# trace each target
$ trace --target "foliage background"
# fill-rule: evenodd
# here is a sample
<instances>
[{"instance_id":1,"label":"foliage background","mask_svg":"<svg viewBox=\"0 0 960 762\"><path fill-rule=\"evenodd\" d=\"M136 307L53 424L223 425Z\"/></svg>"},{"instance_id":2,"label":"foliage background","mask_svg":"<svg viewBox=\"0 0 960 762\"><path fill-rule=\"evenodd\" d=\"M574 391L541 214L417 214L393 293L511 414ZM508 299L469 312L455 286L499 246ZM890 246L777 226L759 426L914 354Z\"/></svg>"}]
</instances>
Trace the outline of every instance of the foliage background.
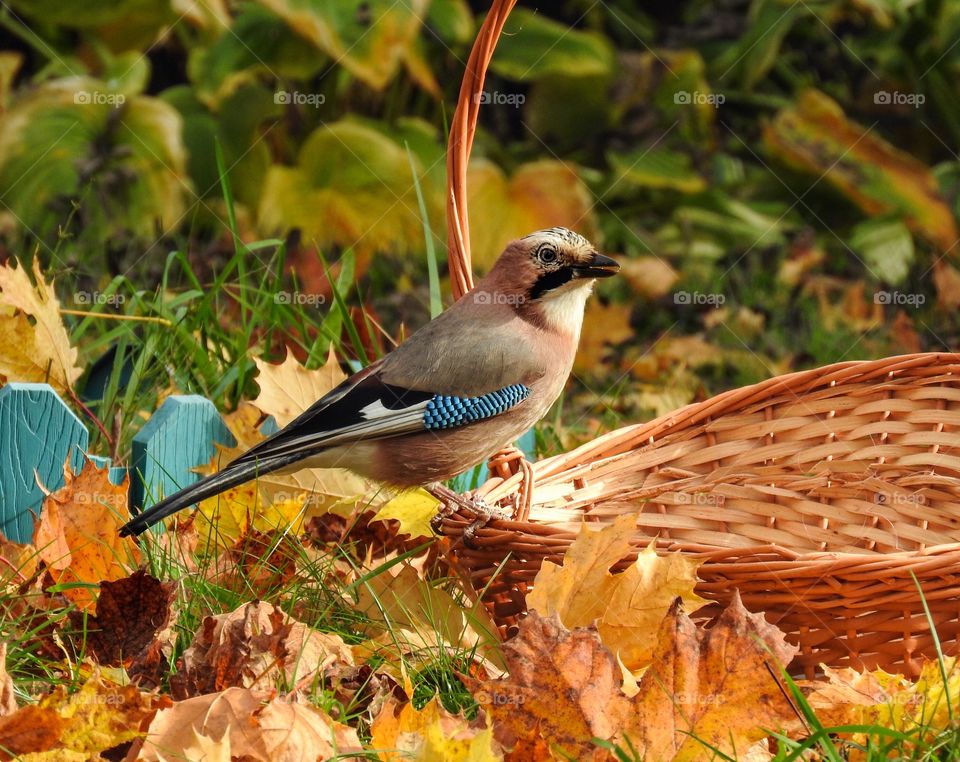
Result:
<instances>
[{"instance_id":1,"label":"foliage background","mask_svg":"<svg viewBox=\"0 0 960 762\"><path fill-rule=\"evenodd\" d=\"M555 452L625 422L639 421L727 388L790 370L842 360L956 347L960 282L956 261L959 120L954 97L960 58L960 6L940 0L741 0L635 3L584 1L518 7L494 56L471 173L470 209L476 270L484 270L509 238L558 223L577 228L624 262L624 277L605 284L589 315L571 394L541 435L539 448ZM166 390L199 391L227 408L253 393L253 354L281 355L286 344L310 364L320 364L332 342L345 358L366 360L430 317L429 249L443 266L444 133L483 4L454 0L258 0L88 0L67 4L42 0L10 0L0 12L0 258L39 259L55 275L87 373L79 386L89 409L107 424L95 446L116 453ZM139 318L121 322L95 318L104 312ZM139 319L160 316L164 329Z\"/></svg>"}]
</instances>

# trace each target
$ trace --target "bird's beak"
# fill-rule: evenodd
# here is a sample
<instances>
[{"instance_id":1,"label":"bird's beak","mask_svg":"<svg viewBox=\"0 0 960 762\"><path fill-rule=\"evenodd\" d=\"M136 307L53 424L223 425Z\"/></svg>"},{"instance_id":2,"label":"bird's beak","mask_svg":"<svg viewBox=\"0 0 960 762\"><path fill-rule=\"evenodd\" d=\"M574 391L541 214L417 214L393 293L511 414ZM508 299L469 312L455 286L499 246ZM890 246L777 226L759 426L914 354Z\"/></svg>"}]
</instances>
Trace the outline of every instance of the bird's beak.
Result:
<instances>
[{"instance_id":1,"label":"bird's beak","mask_svg":"<svg viewBox=\"0 0 960 762\"><path fill-rule=\"evenodd\" d=\"M596 252L590 262L584 265L578 265L573 268L576 278L601 278L610 277L616 274L620 270L620 266L614 259Z\"/></svg>"}]
</instances>

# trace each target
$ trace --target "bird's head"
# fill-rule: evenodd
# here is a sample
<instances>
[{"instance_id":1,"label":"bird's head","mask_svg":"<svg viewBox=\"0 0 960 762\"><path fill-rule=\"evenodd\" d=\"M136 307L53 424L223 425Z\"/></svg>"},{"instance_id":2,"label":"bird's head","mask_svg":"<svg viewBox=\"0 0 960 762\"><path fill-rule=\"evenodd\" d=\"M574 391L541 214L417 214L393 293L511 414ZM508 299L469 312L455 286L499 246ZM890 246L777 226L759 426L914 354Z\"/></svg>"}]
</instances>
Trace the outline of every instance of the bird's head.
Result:
<instances>
[{"instance_id":1,"label":"bird's head","mask_svg":"<svg viewBox=\"0 0 960 762\"><path fill-rule=\"evenodd\" d=\"M492 268L487 280L520 312L524 313L554 329L578 335L586 299L596 278L610 277L621 269L616 261L600 253L586 238L566 228L556 227L535 232L510 243Z\"/></svg>"}]
</instances>

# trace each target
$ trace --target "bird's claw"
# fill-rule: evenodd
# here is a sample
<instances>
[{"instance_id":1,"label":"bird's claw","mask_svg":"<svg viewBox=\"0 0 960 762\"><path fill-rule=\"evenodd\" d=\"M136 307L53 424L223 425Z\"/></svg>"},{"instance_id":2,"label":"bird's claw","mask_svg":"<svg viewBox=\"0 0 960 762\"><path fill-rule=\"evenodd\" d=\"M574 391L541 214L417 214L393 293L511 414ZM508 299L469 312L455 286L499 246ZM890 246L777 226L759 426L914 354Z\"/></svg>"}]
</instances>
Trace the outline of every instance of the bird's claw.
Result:
<instances>
[{"instance_id":1,"label":"bird's claw","mask_svg":"<svg viewBox=\"0 0 960 762\"><path fill-rule=\"evenodd\" d=\"M463 531L463 541L465 546L472 549L477 548L476 533L494 519L504 520L511 518L511 511L495 506L488 506L481 496L474 496L469 499L476 516L475 520Z\"/></svg>"}]
</instances>

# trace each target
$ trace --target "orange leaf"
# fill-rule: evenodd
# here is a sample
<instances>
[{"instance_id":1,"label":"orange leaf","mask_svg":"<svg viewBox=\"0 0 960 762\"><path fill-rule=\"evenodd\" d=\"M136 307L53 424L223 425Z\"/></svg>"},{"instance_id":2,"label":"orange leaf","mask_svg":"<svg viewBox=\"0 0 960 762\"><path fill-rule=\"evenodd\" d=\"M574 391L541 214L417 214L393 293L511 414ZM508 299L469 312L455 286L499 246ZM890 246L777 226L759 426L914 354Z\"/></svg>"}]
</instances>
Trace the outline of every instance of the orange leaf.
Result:
<instances>
[{"instance_id":1,"label":"orange leaf","mask_svg":"<svg viewBox=\"0 0 960 762\"><path fill-rule=\"evenodd\" d=\"M799 649L785 642L783 634L759 614L750 614L743 607L738 594L710 630L698 629L683 611L679 599L672 607L660 627L658 644L650 666L641 679L635 700L636 712L625 732L645 758L671 760L709 760L717 758L714 750L736 757L772 731L778 730L796 715L778 685L780 665L789 663Z\"/></svg>"},{"instance_id":2,"label":"orange leaf","mask_svg":"<svg viewBox=\"0 0 960 762\"><path fill-rule=\"evenodd\" d=\"M610 739L622 728L630 713L630 703L621 690L621 670L612 654L603 646L595 628L564 629L556 615L546 618L531 612L520 624L518 635L502 647L509 672L509 678L483 681L468 677L462 678L493 719L495 737L506 749L512 749L512 759L541 759L550 745L556 745L577 760L605 759L607 755L590 742L592 738Z\"/></svg>"},{"instance_id":3,"label":"orange leaf","mask_svg":"<svg viewBox=\"0 0 960 762\"><path fill-rule=\"evenodd\" d=\"M103 580L117 580L127 576L129 567L136 566L139 561L139 552L133 540L120 538L118 530L129 516L127 503L128 479L118 486L109 482L107 465L99 469L90 461L86 461L79 475L74 476L69 465L65 465L65 485L44 499L40 517L35 526L33 542L53 579L60 584L81 583L76 587L65 587L62 593L82 610L93 612L96 596L94 586Z\"/></svg>"}]
</instances>

